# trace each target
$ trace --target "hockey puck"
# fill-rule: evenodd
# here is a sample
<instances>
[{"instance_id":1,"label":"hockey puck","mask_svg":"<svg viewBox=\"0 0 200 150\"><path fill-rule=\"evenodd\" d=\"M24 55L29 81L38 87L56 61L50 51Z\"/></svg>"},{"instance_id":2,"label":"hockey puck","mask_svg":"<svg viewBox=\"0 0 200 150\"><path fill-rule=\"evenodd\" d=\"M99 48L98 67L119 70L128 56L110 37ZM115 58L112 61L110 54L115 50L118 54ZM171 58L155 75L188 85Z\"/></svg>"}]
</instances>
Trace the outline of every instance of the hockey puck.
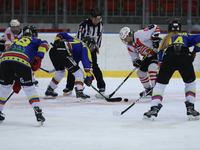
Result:
<instances>
[{"instance_id":1,"label":"hockey puck","mask_svg":"<svg viewBox=\"0 0 200 150\"><path fill-rule=\"evenodd\" d=\"M128 102L128 99L126 98L123 100L126 102Z\"/></svg>"}]
</instances>

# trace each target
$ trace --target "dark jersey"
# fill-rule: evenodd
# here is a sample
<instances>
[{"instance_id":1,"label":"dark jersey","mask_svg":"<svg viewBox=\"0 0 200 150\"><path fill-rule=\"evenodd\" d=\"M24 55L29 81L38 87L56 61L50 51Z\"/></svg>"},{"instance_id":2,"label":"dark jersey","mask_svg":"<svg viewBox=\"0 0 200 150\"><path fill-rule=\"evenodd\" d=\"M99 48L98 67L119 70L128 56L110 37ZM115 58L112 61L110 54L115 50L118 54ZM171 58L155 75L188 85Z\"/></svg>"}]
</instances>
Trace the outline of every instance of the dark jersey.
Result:
<instances>
[{"instance_id":1,"label":"dark jersey","mask_svg":"<svg viewBox=\"0 0 200 150\"><path fill-rule=\"evenodd\" d=\"M179 33L176 35L171 37L171 39L169 41L168 45L177 44L184 46L190 48L188 47L194 46L194 49L198 51L200 51L200 35L195 35L187 33ZM159 49L158 52L158 57L159 65L163 64L162 63L163 57L164 57L166 52L168 48L167 46L165 49Z\"/></svg>"},{"instance_id":2,"label":"dark jersey","mask_svg":"<svg viewBox=\"0 0 200 150\"><path fill-rule=\"evenodd\" d=\"M85 71L90 70L92 66L92 62L91 55L90 51L86 44L80 40L78 38L74 37L71 36L66 33L58 33L55 39L55 41L58 40L66 39L64 40L68 41L64 43L66 43L66 48L70 56L74 57L73 58L77 63L81 61L83 65Z\"/></svg>"},{"instance_id":3,"label":"dark jersey","mask_svg":"<svg viewBox=\"0 0 200 150\"><path fill-rule=\"evenodd\" d=\"M13 62L13 61L24 65L28 67L31 67L30 62L31 64L31 62L35 56L39 56L39 57L43 58L47 51L48 51L49 47L49 46L46 40L44 40L37 38L25 36L22 37L17 39L15 39L12 44L11 42L10 48L11 46L11 50L7 52L6 51L2 57L1 62L1 63L10 61Z\"/></svg>"}]
</instances>

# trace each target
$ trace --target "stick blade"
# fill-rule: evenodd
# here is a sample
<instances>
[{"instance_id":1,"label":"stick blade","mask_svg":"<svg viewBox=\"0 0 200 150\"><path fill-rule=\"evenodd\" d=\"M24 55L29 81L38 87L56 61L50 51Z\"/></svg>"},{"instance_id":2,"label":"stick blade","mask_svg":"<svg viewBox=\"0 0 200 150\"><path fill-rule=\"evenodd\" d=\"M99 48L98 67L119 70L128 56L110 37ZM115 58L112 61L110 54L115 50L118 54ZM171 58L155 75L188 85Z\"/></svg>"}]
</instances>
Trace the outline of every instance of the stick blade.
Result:
<instances>
[{"instance_id":1,"label":"stick blade","mask_svg":"<svg viewBox=\"0 0 200 150\"><path fill-rule=\"evenodd\" d=\"M118 102L122 101L122 98L120 97L116 97L118 98L112 98L106 99L108 103L109 102Z\"/></svg>"},{"instance_id":2,"label":"stick blade","mask_svg":"<svg viewBox=\"0 0 200 150\"><path fill-rule=\"evenodd\" d=\"M117 111L114 111L113 114L115 116L121 116L121 112Z\"/></svg>"}]
</instances>

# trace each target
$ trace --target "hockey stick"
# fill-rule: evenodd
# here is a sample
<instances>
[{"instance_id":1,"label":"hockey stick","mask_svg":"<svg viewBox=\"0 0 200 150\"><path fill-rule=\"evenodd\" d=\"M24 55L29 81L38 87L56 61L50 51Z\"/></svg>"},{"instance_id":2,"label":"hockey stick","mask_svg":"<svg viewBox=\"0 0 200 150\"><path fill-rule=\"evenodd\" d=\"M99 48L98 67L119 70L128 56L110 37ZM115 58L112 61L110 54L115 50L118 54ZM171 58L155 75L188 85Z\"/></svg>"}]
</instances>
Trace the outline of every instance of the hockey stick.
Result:
<instances>
[{"instance_id":1,"label":"hockey stick","mask_svg":"<svg viewBox=\"0 0 200 150\"><path fill-rule=\"evenodd\" d=\"M121 112L115 111L114 110L113 115L118 116L122 115L127 111L139 101L144 97L148 95L153 89L151 89L151 90L147 92L144 96L142 96L133 103L127 108L123 111Z\"/></svg>"},{"instance_id":2,"label":"hockey stick","mask_svg":"<svg viewBox=\"0 0 200 150\"><path fill-rule=\"evenodd\" d=\"M116 92L124 83L133 73L137 68L135 67L131 72L124 80L116 89L114 92L109 95L109 98L111 98ZM142 61L144 61L147 57L153 50L155 48L152 48L148 53L148 54L143 57Z\"/></svg>"},{"instance_id":3,"label":"hockey stick","mask_svg":"<svg viewBox=\"0 0 200 150\"><path fill-rule=\"evenodd\" d=\"M7 100L7 102L14 93L14 91L8 96Z\"/></svg>"},{"instance_id":4,"label":"hockey stick","mask_svg":"<svg viewBox=\"0 0 200 150\"><path fill-rule=\"evenodd\" d=\"M98 93L108 102L118 102L122 101L122 98L121 97L113 98L108 98L106 97L101 93L91 84L89 85Z\"/></svg>"},{"instance_id":5,"label":"hockey stick","mask_svg":"<svg viewBox=\"0 0 200 150\"><path fill-rule=\"evenodd\" d=\"M131 72L124 80L116 89L114 92L109 95L109 98L111 98L116 92L124 83L133 73L137 68L134 68Z\"/></svg>"},{"instance_id":6,"label":"hockey stick","mask_svg":"<svg viewBox=\"0 0 200 150\"><path fill-rule=\"evenodd\" d=\"M43 69L41 66L40 69L48 73L52 73L56 71L55 69L49 70Z\"/></svg>"}]
</instances>

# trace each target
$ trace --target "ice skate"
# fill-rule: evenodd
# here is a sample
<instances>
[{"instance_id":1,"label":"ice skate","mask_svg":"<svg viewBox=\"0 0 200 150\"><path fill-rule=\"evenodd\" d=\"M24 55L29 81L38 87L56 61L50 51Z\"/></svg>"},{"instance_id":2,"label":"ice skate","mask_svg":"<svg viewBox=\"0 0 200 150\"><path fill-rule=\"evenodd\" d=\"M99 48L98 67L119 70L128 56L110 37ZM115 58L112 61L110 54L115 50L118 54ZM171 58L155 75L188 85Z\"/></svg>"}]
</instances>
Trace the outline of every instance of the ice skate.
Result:
<instances>
[{"instance_id":1,"label":"ice skate","mask_svg":"<svg viewBox=\"0 0 200 150\"><path fill-rule=\"evenodd\" d=\"M153 106L152 105L151 110L147 111L149 112L144 113L143 118L144 120L148 120L155 121L153 120L157 117L158 113L162 107L162 104L158 104L158 106Z\"/></svg>"},{"instance_id":2,"label":"ice skate","mask_svg":"<svg viewBox=\"0 0 200 150\"><path fill-rule=\"evenodd\" d=\"M104 95L106 98L109 98L109 96L108 95L105 95L105 89L104 88L99 89L99 91L101 94L98 93L97 94L95 94L95 96L97 99L104 99L104 97L102 95ZM103 94L101 95L101 94Z\"/></svg>"},{"instance_id":3,"label":"ice skate","mask_svg":"<svg viewBox=\"0 0 200 150\"><path fill-rule=\"evenodd\" d=\"M140 97L151 97L152 95L152 93L153 87L151 87L146 89L138 95L140 95Z\"/></svg>"},{"instance_id":4,"label":"ice skate","mask_svg":"<svg viewBox=\"0 0 200 150\"><path fill-rule=\"evenodd\" d=\"M194 104L187 101L185 103L186 106L188 119L189 121L194 120L199 120L199 112L197 112L194 108Z\"/></svg>"},{"instance_id":5,"label":"ice skate","mask_svg":"<svg viewBox=\"0 0 200 150\"><path fill-rule=\"evenodd\" d=\"M48 90L46 90L44 99L55 99L57 97L58 93L54 92L54 88L53 90L49 85L47 89Z\"/></svg>"},{"instance_id":6,"label":"ice skate","mask_svg":"<svg viewBox=\"0 0 200 150\"><path fill-rule=\"evenodd\" d=\"M5 118L3 113L0 111L0 123L2 123Z\"/></svg>"},{"instance_id":7,"label":"ice skate","mask_svg":"<svg viewBox=\"0 0 200 150\"><path fill-rule=\"evenodd\" d=\"M77 90L76 86L75 88L76 94L77 102L90 102L91 100L90 101L90 96L87 95L83 93L83 89L79 90Z\"/></svg>"},{"instance_id":8,"label":"ice skate","mask_svg":"<svg viewBox=\"0 0 200 150\"><path fill-rule=\"evenodd\" d=\"M63 89L63 96L68 96L72 95L72 90L68 89L70 88L67 88Z\"/></svg>"},{"instance_id":9,"label":"ice skate","mask_svg":"<svg viewBox=\"0 0 200 150\"><path fill-rule=\"evenodd\" d=\"M43 122L45 122L45 119L42 114L43 114L42 109L41 109L37 106L34 107L34 108L36 119L40 124L41 125L43 125Z\"/></svg>"}]
</instances>

